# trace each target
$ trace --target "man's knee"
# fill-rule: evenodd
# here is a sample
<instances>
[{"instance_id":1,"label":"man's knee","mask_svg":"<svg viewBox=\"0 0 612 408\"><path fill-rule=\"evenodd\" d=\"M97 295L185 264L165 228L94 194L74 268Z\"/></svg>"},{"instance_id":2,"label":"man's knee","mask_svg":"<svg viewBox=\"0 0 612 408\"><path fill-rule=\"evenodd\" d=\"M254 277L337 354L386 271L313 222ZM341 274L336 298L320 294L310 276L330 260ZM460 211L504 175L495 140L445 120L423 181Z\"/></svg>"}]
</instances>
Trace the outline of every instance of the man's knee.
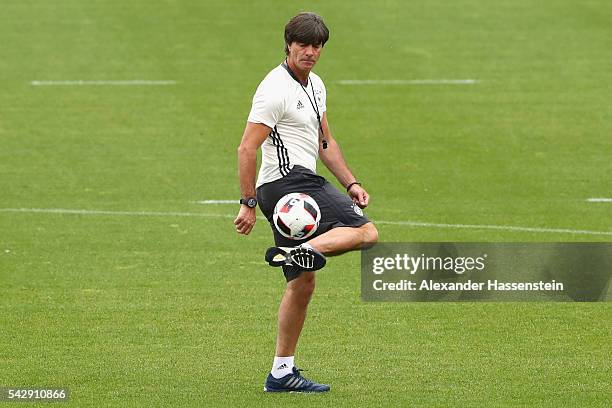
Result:
<instances>
[{"instance_id":1,"label":"man's knee","mask_svg":"<svg viewBox=\"0 0 612 408\"><path fill-rule=\"evenodd\" d=\"M370 222L360 227L363 233L362 248L368 248L372 246L377 243L378 239L378 232L376 228L372 222Z\"/></svg>"},{"instance_id":2,"label":"man's knee","mask_svg":"<svg viewBox=\"0 0 612 408\"><path fill-rule=\"evenodd\" d=\"M293 280L288 284L287 289L293 292L301 298L307 301L309 300L313 293L315 288L315 274L312 272L302 272L297 278Z\"/></svg>"},{"instance_id":3,"label":"man's knee","mask_svg":"<svg viewBox=\"0 0 612 408\"><path fill-rule=\"evenodd\" d=\"M309 297L313 294L315 287L315 274L312 272L302 272L301 277L303 277L304 281L302 285L302 292Z\"/></svg>"}]
</instances>

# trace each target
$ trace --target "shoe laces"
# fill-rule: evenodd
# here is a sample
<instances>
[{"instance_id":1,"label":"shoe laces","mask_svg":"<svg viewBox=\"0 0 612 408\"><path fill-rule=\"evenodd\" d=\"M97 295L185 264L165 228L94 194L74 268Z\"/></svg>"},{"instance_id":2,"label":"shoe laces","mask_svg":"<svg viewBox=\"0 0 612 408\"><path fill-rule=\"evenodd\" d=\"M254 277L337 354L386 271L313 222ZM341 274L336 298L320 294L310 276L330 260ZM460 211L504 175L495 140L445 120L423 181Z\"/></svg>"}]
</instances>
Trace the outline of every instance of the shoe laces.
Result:
<instances>
[{"instance_id":1,"label":"shoe laces","mask_svg":"<svg viewBox=\"0 0 612 408\"><path fill-rule=\"evenodd\" d=\"M295 367L295 371L297 376L305 381L305 385L309 384L307 385L313 384L313 382L302 375L302 372L307 371L309 370L305 369L302 369Z\"/></svg>"}]
</instances>

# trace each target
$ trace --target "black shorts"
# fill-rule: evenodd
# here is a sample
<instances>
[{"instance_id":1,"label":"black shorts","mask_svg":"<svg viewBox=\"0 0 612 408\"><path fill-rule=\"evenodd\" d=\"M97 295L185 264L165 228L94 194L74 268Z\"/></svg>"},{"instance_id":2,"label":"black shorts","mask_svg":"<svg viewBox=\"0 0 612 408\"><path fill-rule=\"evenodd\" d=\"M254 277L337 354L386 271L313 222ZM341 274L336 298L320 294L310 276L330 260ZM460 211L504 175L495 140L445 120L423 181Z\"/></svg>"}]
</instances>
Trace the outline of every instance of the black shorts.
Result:
<instances>
[{"instance_id":1,"label":"black shorts","mask_svg":"<svg viewBox=\"0 0 612 408\"><path fill-rule=\"evenodd\" d=\"M257 188L257 199L261 210L266 217L272 229L276 246L294 247L336 227L359 227L369 222L369 220L347 194L341 192L323 177L302 166L294 165L290 172L282 178L269 183L264 184ZM274 226L273 219L273 212L278 200L287 194L295 192L309 194L317 203L321 212L321 218L319 226L313 235L304 240L292 240L281 235ZM282 267L287 281L297 278L301 271L291 267Z\"/></svg>"}]
</instances>

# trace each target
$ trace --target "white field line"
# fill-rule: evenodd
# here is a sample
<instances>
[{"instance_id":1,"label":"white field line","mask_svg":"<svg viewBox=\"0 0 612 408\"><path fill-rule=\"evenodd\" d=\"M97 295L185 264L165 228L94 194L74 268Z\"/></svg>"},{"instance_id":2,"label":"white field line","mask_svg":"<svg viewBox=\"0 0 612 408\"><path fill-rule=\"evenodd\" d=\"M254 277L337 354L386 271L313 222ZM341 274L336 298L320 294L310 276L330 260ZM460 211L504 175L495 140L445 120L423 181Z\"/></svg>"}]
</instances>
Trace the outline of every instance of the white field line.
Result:
<instances>
[{"instance_id":1,"label":"white field line","mask_svg":"<svg viewBox=\"0 0 612 408\"><path fill-rule=\"evenodd\" d=\"M522 232L549 233L569 234L588 235L597 235L612 236L612 231L600 231L551 228L528 227L518 226L481 225L477 224L451 224L429 223L405 221L380 221L374 221L375 224L380 224L401 225L417 227L449 228L460 229L483 229L509 231Z\"/></svg>"},{"instance_id":2,"label":"white field line","mask_svg":"<svg viewBox=\"0 0 612 408\"><path fill-rule=\"evenodd\" d=\"M585 201L590 202L612 202L612 198L589 198Z\"/></svg>"},{"instance_id":3,"label":"white field line","mask_svg":"<svg viewBox=\"0 0 612 408\"><path fill-rule=\"evenodd\" d=\"M117 211L95 210L71 209L50 209L28 208L2 208L0 212L29 213L63 214L74 215L99 215L122 216L155 216L164 217L168 216L177 217L201 217L224 218L235 218L235 215L221 214L192 213L188 212L153 212L131 211Z\"/></svg>"},{"instance_id":4,"label":"white field line","mask_svg":"<svg viewBox=\"0 0 612 408\"><path fill-rule=\"evenodd\" d=\"M141 86L169 85L173 85L177 84L177 81L171 80L56 80L58 81L50 80L32 80L29 85L36 86L105 86L128 86L132 85Z\"/></svg>"},{"instance_id":5,"label":"white field line","mask_svg":"<svg viewBox=\"0 0 612 408\"><path fill-rule=\"evenodd\" d=\"M206 205L215 204L238 204L239 202L240 201L235 199L233 200L206 200L196 201L197 204L202 204Z\"/></svg>"},{"instance_id":6,"label":"white field line","mask_svg":"<svg viewBox=\"0 0 612 408\"><path fill-rule=\"evenodd\" d=\"M395 79L383 80L368 79L364 80L339 80L334 82L343 85L472 85L480 82L479 80L473 79L417 79L409 80Z\"/></svg>"},{"instance_id":7,"label":"white field line","mask_svg":"<svg viewBox=\"0 0 612 408\"><path fill-rule=\"evenodd\" d=\"M413 227L436 228L467 229L494 230L520 232L549 233L585 235L589 235L612 236L612 231L604 231L582 230L550 228L527 227L519 226L486 225L470 224L453 224L431 223L407 221L392 221L378 220L373 223L383 225L392 225ZM128 216L191 217L231 218L235 218L235 215L225 214L216 214L181 212L149 212L115 211L72 209L50 209L28 208L0 208L0 212L7 213L36 213L59 214L82 215L95 215ZM266 219L259 215L258 219Z\"/></svg>"}]
</instances>

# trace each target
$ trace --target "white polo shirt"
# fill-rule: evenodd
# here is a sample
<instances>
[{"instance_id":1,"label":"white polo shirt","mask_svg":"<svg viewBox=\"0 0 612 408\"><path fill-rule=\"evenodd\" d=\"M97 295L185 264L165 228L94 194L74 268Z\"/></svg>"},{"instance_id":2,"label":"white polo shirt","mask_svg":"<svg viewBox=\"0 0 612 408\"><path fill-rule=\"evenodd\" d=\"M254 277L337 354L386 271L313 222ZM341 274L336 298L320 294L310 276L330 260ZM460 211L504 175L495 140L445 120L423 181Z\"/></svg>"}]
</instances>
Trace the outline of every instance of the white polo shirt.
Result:
<instances>
[{"instance_id":1,"label":"white polo shirt","mask_svg":"<svg viewBox=\"0 0 612 408\"><path fill-rule=\"evenodd\" d=\"M316 112L313 104L318 108L321 119L326 109L326 89L320 77L310 72L308 86L303 87L295 80L283 66L279 65L270 72L259 85L253 99L251 110L247 121L254 123L262 123L273 130L262 145L262 161L256 185L258 187L264 184L281 178L288 174L292 167L297 164L316 172L316 162L318 158L319 140L319 125Z\"/></svg>"}]
</instances>

